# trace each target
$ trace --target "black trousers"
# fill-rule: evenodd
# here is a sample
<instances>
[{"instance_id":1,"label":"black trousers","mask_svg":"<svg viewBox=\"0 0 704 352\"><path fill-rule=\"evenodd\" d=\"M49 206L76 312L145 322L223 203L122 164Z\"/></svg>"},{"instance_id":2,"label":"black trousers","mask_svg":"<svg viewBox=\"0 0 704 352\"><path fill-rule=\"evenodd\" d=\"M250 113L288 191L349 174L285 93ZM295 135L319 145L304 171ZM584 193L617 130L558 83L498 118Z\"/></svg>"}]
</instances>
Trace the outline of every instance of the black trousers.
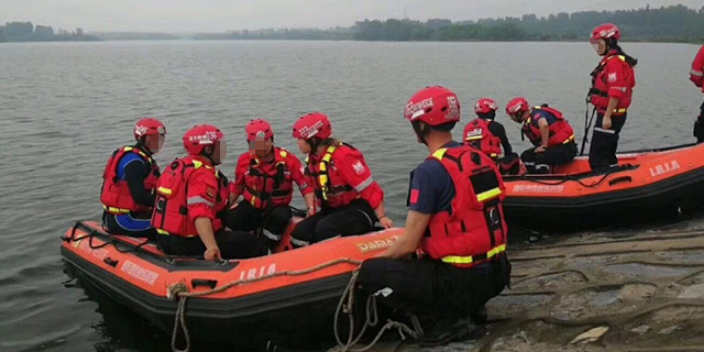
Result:
<instances>
[{"instance_id":1,"label":"black trousers","mask_svg":"<svg viewBox=\"0 0 704 352\"><path fill-rule=\"evenodd\" d=\"M573 142L568 142L570 143L550 147L540 153L535 153L535 148L531 148L524 151L521 156L521 160L524 162L528 174L546 174L550 173L550 166L555 165L563 165L572 162L577 153L577 145Z\"/></svg>"},{"instance_id":2,"label":"black trousers","mask_svg":"<svg viewBox=\"0 0 704 352\"><path fill-rule=\"evenodd\" d=\"M697 138L697 143L701 143L704 142L704 101L700 107L700 113L695 122L694 125L693 135Z\"/></svg>"},{"instance_id":3,"label":"black trousers","mask_svg":"<svg viewBox=\"0 0 704 352\"><path fill-rule=\"evenodd\" d=\"M138 223L144 223L148 220L150 221L152 215L151 212L145 213L139 213L133 212L129 214L121 215L124 219L125 216L129 218L126 223L121 225L116 218L117 215L105 212L103 212L102 220L103 226L108 233L118 235L122 235L140 238L146 238L151 241L155 240L157 232L150 224L148 228Z\"/></svg>"},{"instance_id":4,"label":"black trousers","mask_svg":"<svg viewBox=\"0 0 704 352\"><path fill-rule=\"evenodd\" d=\"M358 199L348 205L340 208L324 208L318 213L299 222L292 232L292 237L291 244L295 247L299 247L315 243L339 236L348 236L364 234L374 230L374 224L378 220L373 209L366 200Z\"/></svg>"},{"instance_id":5,"label":"black trousers","mask_svg":"<svg viewBox=\"0 0 704 352\"><path fill-rule=\"evenodd\" d=\"M616 154L620 132L626 121L627 115L617 116L612 116L611 120L612 124L611 128L605 130L602 126L604 114L598 113L591 142L589 154L589 161L592 171L597 171L607 169L612 166L618 165L618 161Z\"/></svg>"},{"instance_id":6,"label":"black trousers","mask_svg":"<svg viewBox=\"0 0 704 352\"><path fill-rule=\"evenodd\" d=\"M267 255L269 252L265 244L259 240L256 236L248 232L238 231L232 231L223 229L215 233L215 239L220 250L223 259L243 259L257 257ZM200 239L200 237L185 237L166 235L157 235L157 242L162 250L167 254L176 255L202 256L206 250L204 243Z\"/></svg>"},{"instance_id":7,"label":"black trousers","mask_svg":"<svg viewBox=\"0 0 704 352\"><path fill-rule=\"evenodd\" d=\"M470 268L460 268L437 260L427 259L418 260L414 259L400 260L385 258L375 258L364 261L361 266L357 282L360 289L369 294L377 294L377 301L390 307L419 315L443 315L450 318L464 318L476 311L492 298L500 294L504 288L510 284L511 265L506 255L501 255L493 260Z\"/></svg>"},{"instance_id":8,"label":"black trousers","mask_svg":"<svg viewBox=\"0 0 704 352\"><path fill-rule=\"evenodd\" d=\"M249 202L241 201L237 207L229 211L226 223L228 228L237 231L245 231L250 232L262 229L262 234L269 247L277 245L286 229L292 217L292 210L288 205L284 206L271 207L263 210L254 208Z\"/></svg>"},{"instance_id":9,"label":"black trousers","mask_svg":"<svg viewBox=\"0 0 704 352\"><path fill-rule=\"evenodd\" d=\"M516 175L520 172L520 167L519 156L515 153L510 153L501 158L496 161L498 169L502 175Z\"/></svg>"}]
</instances>

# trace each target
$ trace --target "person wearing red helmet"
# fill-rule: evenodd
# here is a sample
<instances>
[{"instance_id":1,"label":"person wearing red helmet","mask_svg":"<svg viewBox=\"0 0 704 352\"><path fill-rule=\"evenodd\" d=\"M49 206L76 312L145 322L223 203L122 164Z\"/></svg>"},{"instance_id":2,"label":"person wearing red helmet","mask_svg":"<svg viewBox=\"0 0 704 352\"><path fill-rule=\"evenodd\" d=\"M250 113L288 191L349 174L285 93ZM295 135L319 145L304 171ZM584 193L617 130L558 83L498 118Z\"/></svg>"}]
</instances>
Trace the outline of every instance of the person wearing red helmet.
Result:
<instances>
[{"instance_id":1,"label":"person wearing red helmet","mask_svg":"<svg viewBox=\"0 0 704 352\"><path fill-rule=\"evenodd\" d=\"M244 153L239 157L235 171L235 180L232 186L231 202L236 201L241 194L244 200L229 214L228 227L233 230L254 231L261 228L261 233L266 239L270 247L274 247L280 240L292 216L292 212L289 206L293 196L293 184L296 183L309 209L314 209L314 201L313 188L308 186L307 181L303 173L303 166L297 157L285 149L274 145L274 132L269 123L262 119L256 119L249 122L245 128L245 132L250 151Z\"/></svg>"},{"instance_id":2,"label":"person wearing red helmet","mask_svg":"<svg viewBox=\"0 0 704 352\"><path fill-rule=\"evenodd\" d=\"M384 206L384 191L374 179L361 151L332 137L332 126L327 116L319 112L312 112L301 117L294 123L292 136L297 139L298 147L302 153L307 154L305 174L309 183L314 189L320 211L310 216L316 210L311 211L306 219L298 223L292 234L292 245L300 247L338 236L347 236L364 234L373 231L377 220L385 228L393 227L393 222L386 214Z\"/></svg>"},{"instance_id":3,"label":"person wearing red helmet","mask_svg":"<svg viewBox=\"0 0 704 352\"><path fill-rule=\"evenodd\" d=\"M530 107L526 98L518 97L511 100L506 107L506 112L513 121L522 124L521 134L527 137L534 147L526 150L520 155L528 174L545 174L550 173L550 166L567 164L573 161L577 153L577 149L574 132L568 121L564 118L561 112L544 104L540 106Z\"/></svg>"},{"instance_id":4,"label":"person wearing red helmet","mask_svg":"<svg viewBox=\"0 0 704 352\"><path fill-rule=\"evenodd\" d=\"M452 321L469 316L477 323L483 323L486 317L484 307L486 302L499 294L510 282L510 263L505 253L508 230L502 207L505 189L502 178L493 160L471 146L453 141L451 131L460 119L461 107L456 94L447 88L436 86L422 89L409 99L403 115L410 121L418 141L428 148L429 156L412 172L407 203L409 208L404 234L376 258L365 260L361 265L357 281L359 287L367 293L376 295L377 301L396 309L405 310L415 314L436 316L446 314L443 318ZM415 253L418 260L407 260Z\"/></svg>"},{"instance_id":5,"label":"person wearing red helmet","mask_svg":"<svg viewBox=\"0 0 704 352\"><path fill-rule=\"evenodd\" d=\"M594 111L597 115L591 142L589 154L589 161L592 170L601 170L618 165L616 154L620 131L626 122L627 110L631 103L633 89L636 84L634 67L638 64L636 59L624 53L618 43L621 37L620 29L615 25L608 23L596 27L591 34L590 41L596 52L602 59L592 73L592 86L588 94L588 99L594 107Z\"/></svg>"},{"instance_id":6,"label":"person wearing red helmet","mask_svg":"<svg viewBox=\"0 0 704 352\"><path fill-rule=\"evenodd\" d=\"M702 46L693 60L690 72L690 80L704 92L704 46ZM701 143L704 142L704 100L700 107L700 113L695 122L693 134L697 139L697 143Z\"/></svg>"},{"instance_id":7,"label":"person wearing red helmet","mask_svg":"<svg viewBox=\"0 0 704 352\"><path fill-rule=\"evenodd\" d=\"M104 209L102 218L103 226L108 233L155 239L156 232L151 224L151 211L154 205L154 188L160 173L160 169L152 156L160 151L163 145L166 132L165 126L158 120L153 118L143 118L135 124L133 131L136 144L122 147L114 151L108 160L103 173L103 180L100 199Z\"/></svg>"},{"instance_id":8,"label":"person wearing red helmet","mask_svg":"<svg viewBox=\"0 0 704 352\"><path fill-rule=\"evenodd\" d=\"M226 145L223 134L217 127L205 124L195 126L184 134L183 143L188 156L174 161L164 171L157 184L157 193L152 222L158 232L157 241L160 247L165 253L175 255L203 255L206 260L217 261L224 259L232 259L249 258L266 255L269 251L264 243L251 233L242 231L232 231L224 229L222 216L229 208L230 189L226 177L215 168L226 158Z\"/></svg>"},{"instance_id":9,"label":"person wearing red helmet","mask_svg":"<svg viewBox=\"0 0 704 352\"><path fill-rule=\"evenodd\" d=\"M495 160L502 174L518 174L520 165L518 155L514 153L506 135L504 126L500 123L495 121L496 111L498 108L496 101L490 98L482 98L475 103L474 108L477 118L469 122L465 127L463 134L463 139L464 143L469 144L480 150L490 157ZM500 157L502 146L504 157Z\"/></svg>"}]
</instances>

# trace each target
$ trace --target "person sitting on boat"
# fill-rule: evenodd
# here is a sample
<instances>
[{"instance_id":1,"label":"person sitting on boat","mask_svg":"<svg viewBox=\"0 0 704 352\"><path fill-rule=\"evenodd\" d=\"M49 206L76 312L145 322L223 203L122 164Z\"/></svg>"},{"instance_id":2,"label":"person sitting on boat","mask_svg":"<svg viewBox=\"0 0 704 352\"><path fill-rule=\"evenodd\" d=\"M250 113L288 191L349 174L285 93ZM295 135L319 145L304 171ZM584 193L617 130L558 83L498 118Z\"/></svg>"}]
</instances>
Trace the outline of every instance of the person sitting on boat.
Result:
<instances>
[{"instance_id":1,"label":"person sitting on boat","mask_svg":"<svg viewBox=\"0 0 704 352\"><path fill-rule=\"evenodd\" d=\"M393 222L386 214L384 206L384 192L378 183L373 180L371 170L367 165L361 152L357 149L332 137L332 126L327 116L319 112L312 112L301 117L294 123L292 136L298 140L298 146L301 152L307 155L305 172L309 185L313 186L320 210L298 223L292 233L291 245L298 247L318 242L338 236L347 236L364 234L373 231L377 220L385 228L393 227Z\"/></svg>"},{"instance_id":2,"label":"person sitting on boat","mask_svg":"<svg viewBox=\"0 0 704 352\"><path fill-rule=\"evenodd\" d=\"M219 213L228 208L230 191L225 176L215 168L226 158L226 145L223 134L216 126L204 124L196 126L185 133L183 143L188 156L174 161L164 171L157 184L157 196L152 221L158 232L157 241L160 247L165 253L175 255L203 255L206 260L217 261L228 259L249 258L266 255L269 251L264 243L250 232L225 230Z\"/></svg>"},{"instance_id":3,"label":"person sitting on boat","mask_svg":"<svg viewBox=\"0 0 704 352\"><path fill-rule=\"evenodd\" d=\"M511 145L507 138L504 126L500 123L495 121L496 111L498 107L497 103L492 98L482 98L475 103L474 108L477 118L469 122L464 129L463 138L464 142L471 145L480 150L494 160L497 164L501 173L514 175L518 174L520 167L520 161L517 154L513 152ZM503 148L504 157L500 157L502 146Z\"/></svg>"},{"instance_id":4,"label":"person sitting on boat","mask_svg":"<svg viewBox=\"0 0 704 352\"><path fill-rule=\"evenodd\" d=\"M619 164L616 154L620 131L626 122L627 110L631 103L633 89L636 85L634 68L638 60L624 53L617 42L621 36L618 26L608 23L596 27L592 32L590 41L598 55L604 57L591 73L592 79L592 87L589 91L588 99L595 108L597 115L589 151L589 162L592 170L606 169Z\"/></svg>"},{"instance_id":5,"label":"person sitting on boat","mask_svg":"<svg viewBox=\"0 0 704 352\"><path fill-rule=\"evenodd\" d=\"M437 316L447 314L444 318L452 320L469 316L477 323L484 323L486 318L484 306L487 301L500 294L510 282L511 265L505 253L508 233L503 211L504 187L502 178L493 160L470 146L453 141L451 131L460 119L461 107L456 94L447 88L436 86L424 88L412 96L405 108L404 115L411 123L419 142L428 147L429 155L412 173L407 201L408 212L404 234L376 258L365 260L360 267L357 283L364 292L376 295L378 301L391 307L416 314ZM415 254L418 260L407 260Z\"/></svg>"},{"instance_id":6,"label":"person sitting on boat","mask_svg":"<svg viewBox=\"0 0 704 352\"><path fill-rule=\"evenodd\" d=\"M308 186L307 181L303 173L303 166L297 157L283 148L274 146L274 132L269 123L262 119L256 119L247 124L245 131L246 137L249 144L249 151L244 153L239 157L235 171L235 180L232 188L231 203L235 201L242 194L243 200L229 213L228 227L233 230L253 231L262 228L261 232L271 247L275 246L280 240L292 217L292 212L289 206L293 196L293 183L297 184L311 215L314 208L315 199L313 193L313 188Z\"/></svg>"},{"instance_id":7,"label":"person sitting on boat","mask_svg":"<svg viewBox=\"0 0 704 352\"><path fill-rule=\"evenodd\" d=\"M704 46L702 46L693 60L690 72L690 80L704 92ZM693 135L697 138L697 143L701 143L704 142L704 100L700 107L700 113L695 122Z\"/></svg>"},{"instance_id":8,"label":"person sitting on boat","mask_svg":"<svg viewBox=\"0 0 704 352\"><path fill-rule=\"evenodd\" d=\"M527 149L520 155L528 174L545 174L550 173L550 166L567 164L573 161L577 153L577 148L573 129L559 110L549 107L545 104L531 108L525 98L518 97L511 100L506 107L506 112L512 120L518 123L522 123L522 134L528 138L535 148Z\"/></svg>"},{"instance_id":9,"label":"person sitting on boat","mask_svg":"<svg viewBox=\"0 0 704 352\"><path fill-rule=\"evenodd\" d=\"M103 173L103 181L100 198L104 210L102 218L103 227L108 233L138 237L145 237L151 240L155 239L156 232L151 223L151 216L155 198L154 189L161 171L152 156L160 151L163 145L166 132L165 126L158 120L153 118L143 118L135 124L133 132L136 144L122 147L114 151L108 160Z\"/></svg>"}]
</instances>

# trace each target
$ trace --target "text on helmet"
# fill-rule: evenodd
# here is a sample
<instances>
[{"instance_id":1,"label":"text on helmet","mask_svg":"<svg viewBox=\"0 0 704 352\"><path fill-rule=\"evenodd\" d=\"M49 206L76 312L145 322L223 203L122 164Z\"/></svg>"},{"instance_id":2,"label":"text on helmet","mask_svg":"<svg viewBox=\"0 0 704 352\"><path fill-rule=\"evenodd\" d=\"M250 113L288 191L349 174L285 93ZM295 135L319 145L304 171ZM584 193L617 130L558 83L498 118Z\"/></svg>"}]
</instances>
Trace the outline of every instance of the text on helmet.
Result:
<instances>
[{"instance_id":1,"label":"text on helmet","mask_svg":"<svg viewBox=\"0 0 704 352\"><path fill-rule=\"evenodd\" d=\"M323 122L321 121L317 121L316 123L311 126L305 126L299 129L299 133L303 138L307 138L311 137L315 135L319 132L319 129L323 127Z\"/></svg>"},{"instance_id":2,"label":"text on helmet","mask_svg":"<svg viewBox=\"0 0 704 352\"><path fill-rule=\"evenodd\" d=\"M406 107L405 112L405 116L409 117L412 120L417 118L425 113L425 109L433 106L433 98L428 98L417 103L409 102Z\"/></svg>"},{"instance_id":3,"label":"text on helmet","mask_svg":"<svg viewBox=\"0 0 704 352\"><path fill-rule=\"evenodd\" d=\"M201 135L191 136L189 138L189 142L198 142L198 144L212 144L216 139L217 141L217 133L212 131L208 132L205 132L205 133Z\"/></svg>"}]
</instances>

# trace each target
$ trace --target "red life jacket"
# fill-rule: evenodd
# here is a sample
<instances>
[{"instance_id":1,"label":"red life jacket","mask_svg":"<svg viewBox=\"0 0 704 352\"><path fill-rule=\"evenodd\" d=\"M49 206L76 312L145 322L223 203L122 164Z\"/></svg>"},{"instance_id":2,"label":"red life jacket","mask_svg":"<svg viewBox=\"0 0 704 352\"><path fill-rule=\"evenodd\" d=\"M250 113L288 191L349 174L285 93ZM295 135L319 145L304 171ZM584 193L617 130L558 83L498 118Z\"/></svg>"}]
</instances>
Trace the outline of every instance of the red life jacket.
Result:
<instances>
[{"instance_id":1,"label":"red life jacket","mask_svg":"<svg viewBox=\"0 0 704 352\"><path fill-rule=\"evenodd\" d=\"M477 118L469 122L469 123L465 128L464 134L465 142L480 150L493 159L498 159L501 153L501 139L490 132L489 128L489 124L493 121Z\"/></svg>"},{"instance_id":2,"label":"red life jacket","mask_svg":"<svg viewBox=\"0 0 704 352\"><path fill-rule=\"evenodd\" d=\"M159 179L156 190L156 204L152 218L152 224L161 235L172 235L184 237L194 237L198 236L194 221L188 219L187 194L188 180L193 171L203 167L213 172L213 177L218 178L218 190L216 211L220 211L226 207L229 201L228 196L229 188L224 186L219 173L214 167L207 165L191 156L174 161L167 169ZM217 233L222 227L222 221L213 221L213 231Z\"/></svg>"},{"instance_id":3,"label":"red life jacket","mask_svg":"<svg viewBox=\"0 0 704 352\"><path fill-rule=\"evenodd\" d=\"M318 162L314 162L310 157L306 158L306 165L305 176L309 178L311 184L315 185L315 193L318 201L324 205L335 208L344 206L349 204L360 197L359 193L351 186L346 183L340 175L338 171L331 162L333 154L340 148L351 148L354 152L359 153L355 147L345 143L341 143L337 145L332 145L328 147L325 153Z\"/></svg>"},{"instance_id":4,"label":"red life jacket","mask_svg":"<svg viewBox=\"0 0 704 352\"><path fill-rule=\"evenodd\" d=\"M538 124L538 120L533 119L533 112L537 110L545 111L553 115L556 119L549 127L548 147L550 147L568 143L574 140L574 132L571 126L564 118L562 114L559 110L553 108L537 106L532 108L531 115L524 123L522 127L522 132L535 146L539 146L542 142L540 128Z\"/></svg>"},{"instance_id":5,"label":"red life jacket","mask_svg":"<svg viewBox=\"0 0 704 352\"><path fill-rule=\"evenodd\" d=\"M263 209L276 206L287 205L291 202L293 193L293 184L290 171L288 169L286 164L288 153L285 149L274 147L274 167L269 169L265 172L260 160L254 153L250 154L250 164L249 171L245 176L244 188L243 195L244 201L249 202L255 209Z\"/></svg>"},{"instance_id":6,"label":"red life jacket","mask_svg":"<svg viewBox=\"0 0 704 352\"><path fill-rule=\"evenodd\" d=\"M421 240L420 250L433 258L460 267L471 267L504 252L506 248L508 227L504 219L502 204L504 197L504 184L494 162L469 146L439 149L429 157L440 161L452 178L455 189L455 197L452 201L451 212L445 211L434 214L429 218L428 235Z\"/></svg>"},{"instance_id":7,"label":"red life jacket","mask_svg":"<svg viewBox=\"0 0 704 352\"><path fill-rule=\"evenodd\" d=\"M132 212L144 212L150 209L136 203L133 197L126 181L118 179L117 170L120 161L126 153L134 153L140 156L145 162L150 169L149 175L144 180L144 187L146 191L153 192L159 176L159 168L153 158L143 151L136 147L126 146L119 149L115 150L109 159L103 173L103 181L100 199L105 211L112 214L126 214Z\"/></svg>"},{"instance_id":8,"label":"red life jacket","mask_svg":"<svg viewBox=\"0 0 704 352\"><path fill-rule=\"evenodd\" d=\"M635 85L635 81L633 69L633 65L624 55L619 55L614 51L603 58L591 74L592 80L592 86L589 91L589 101L602 113L608 107L609 99L609 84L607 81L607 73L605 70L606 64L612 59L617 59L628 64L629 69L627 81L628 85L626 95L623 99L620 99L613 116L623 115L627 110L631 102L632 89ZM618 74L627 74L621 72Z\"/></svg>"}]
</instances>

